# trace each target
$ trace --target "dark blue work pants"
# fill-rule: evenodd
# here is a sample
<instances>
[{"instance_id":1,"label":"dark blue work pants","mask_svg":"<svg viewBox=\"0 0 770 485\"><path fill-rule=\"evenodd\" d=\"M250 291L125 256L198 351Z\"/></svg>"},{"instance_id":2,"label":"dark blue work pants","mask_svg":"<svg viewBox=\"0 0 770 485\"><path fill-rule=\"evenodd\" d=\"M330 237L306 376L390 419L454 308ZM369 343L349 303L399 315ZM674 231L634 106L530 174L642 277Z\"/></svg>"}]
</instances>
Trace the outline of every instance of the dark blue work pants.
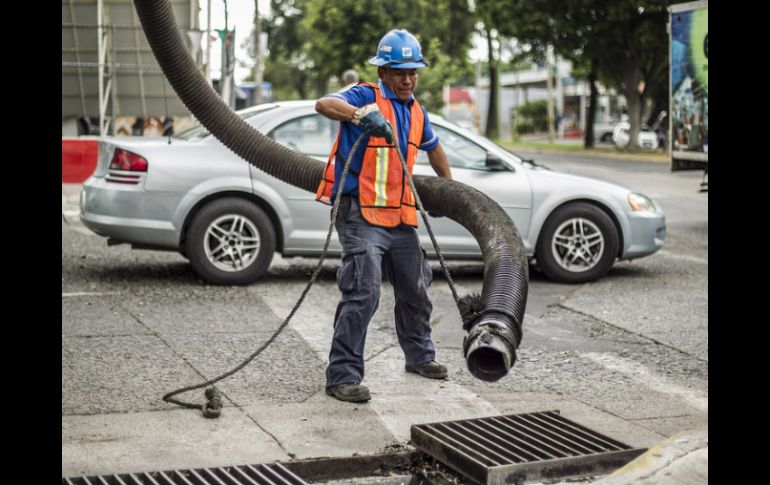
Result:
<instances>
[{"instance_id":1,"label":"dark blue work pants","mask_svg":"<svg viewBox=\"0 0 770 485\"><path fill-rule=\"evenodd\" d=\"M432 279L432 273L424 252L420 246L416 230L410 226L402 224L392 229L369 224L361 215L358 197L343 195L335 225L343 248L342 263L337 273L337 282L342 294L337 307L334 324L334 332L326 375L328 387L344 383L360 384L364 376L364 350L367 328L379 304L381 283L383 276L391 282L395 296L395 327L399 343L405 355L406 363L412 365L422 364L435 359L435 348L431 338L430 318L432 307L427 291Z\"/></svg>"}]
</instances>

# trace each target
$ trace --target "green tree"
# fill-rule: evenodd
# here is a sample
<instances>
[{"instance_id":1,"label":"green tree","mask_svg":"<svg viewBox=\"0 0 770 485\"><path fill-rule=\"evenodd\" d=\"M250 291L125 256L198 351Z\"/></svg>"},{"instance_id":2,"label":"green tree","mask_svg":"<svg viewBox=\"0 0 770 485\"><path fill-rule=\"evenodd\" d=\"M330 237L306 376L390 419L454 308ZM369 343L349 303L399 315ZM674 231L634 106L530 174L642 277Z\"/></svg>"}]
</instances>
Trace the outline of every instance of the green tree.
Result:
<instances>
[{"instance_id":1,"label":"green tree","mask_svg":"<svg viewBox=\"0 0 770 485\"><path fill-rule=\"evenodd\" d=\"M307 15L303 22L303 28L307 31L313 43L306 45L309 56L316 60L314 75L317 76L319 89L317 95L323 95L331 78L340 76L344 70L367 59L372 56L382 35L390 29L391 14L383 2L371 0L339 0L334 2L316 1L309 2ZM362 74L362 79L367 79Z\"/></svg>"},{"instance_id":2,"label":"green tree","mask_svg":"<svg viewBox=\"0 0 770 485\"><path fill-rule=\"evenodd\" d=\"M630 130L630 149L638 148L638 136L642 121L642 104L645 94L649 92L656 92L659 100L661 90L667 91L667 60L666 7L670 2L658 0L634 1L627 0L622 2L609 2L607 9L606 39L607 43L600 59L602 78L609 85L617 88L624 93L627 101Z\"/></svg>"},{"instance_id":3,"label":"green tree","mask_svg":"<svg viewBox=\"0 0 770 485\"><path fill-rule=\"evenodd\" d=\"M489 92L485 136L496 139L499 135L498 122L498 93L499 87L498 78L499 42L498 38L500 26L513 28L515 24L508 19L506 13L506 2L499 0L476 0L475 18L478 22L477 27L478 34L485 39L487 48L487 69L489 80Z\"/></svg>"},{"instance_id":4,"label":"green tree","mask_svg":"<svg viewBox=\"0 0 770 485\"><path fill-rule=\"evenodd\" d=\"M596 80L622 91L627 99L632 147L638 147L638 134L641 122L643 96L650 91L658 101L662 98L667 87L667 39L665 31L666 14L665 8L670 2L662 0L567 0L556 2L549 0L532 0L515 4L516 16L522 25L516 32L520 39L538 45L549 43L553 45L555 52L588 71L588 80L591 91L590 107L586 122L587 126L585 147L593 146L593 135L592 130L597 97Z\"/></svg>"},{"instance_id":5,"label":"green tree","mask_svg":"<svg viewBox=\"0 0 770 485\"><path fill-rule=\"evenodd\" d=\"M288 91L296 91L300 97L317 97L327 92L345 69L355 68L363 80L377 81L376 68L366 62L374 55L380 38L392 28L406 28L422 42L423 54L431 66L421 70L417 97L430 109L439 109L442 104L442 85L468 73L467 53L473 25L467 1L461 0L416 0L411 3L398 2L389 4L371 0L340 0L333 2L318 0L295 0L287 2L272 0L271 5L273 13L266 29L270 34L270 55L266 65L265 79L279 85L276 93L282 96Z\"/></svg>"},{"instance_id":6,"label":"green tree","mask_svg":"<svg viewBox=\"0 0 770 485\"><path fill-rule=\"evenodd\" d=\"M499 62L502 45L509 39L515 38L530 43L526 55L536 60L543 58L545 52L546 40L546 34L541 22L545 17L526 0L475 0L475 17L479 34L486 40L487 48L487 68L490 82L486 129L485 133L487 137L494 138L499 137L498 124L498 95L499 85L498 78ZM519 51L512 61L515 63L520 62L522 57Z\"/></svg>"},{"instance_id":7,"label":"green tree","mask_svg":"<svg viewBox=\"0 0 770 485\"><path fill-rule=\"evenodd\" d=\"M270 17L263 25L263 31L268 32L268 46L269 54L265 61L264 79L273 84L274 99L303 99L309 96L309 77L308 72L313 65L313 59L305 53L304 48L309 41L309 33L301 27L305 14L306 5L310 0L270 0L271 12Z\"/></svg>"},{"instance_id":8,"label":"green tree","mask_svg":"<svg viewBox=\"0 0 770 485\"><path fill-rule=\"evenodd\" d=\"M550 0L526 0L506 3L504 8L506 15L500 21L512 23L505 28L506 34L516 38L517 42L529 48L525 53L532 61L543 62L549 45L553 47L554 53L571 61L576 71L586 72L591 88L591 100L589 108L586 138L587 147L592 146L593 142L592 128L597 96L596 82L598 74L598 59L592 56L591 47L596 24L601 20L603 0L565 0L557 2Z\"/></svg>"}]
</instances>

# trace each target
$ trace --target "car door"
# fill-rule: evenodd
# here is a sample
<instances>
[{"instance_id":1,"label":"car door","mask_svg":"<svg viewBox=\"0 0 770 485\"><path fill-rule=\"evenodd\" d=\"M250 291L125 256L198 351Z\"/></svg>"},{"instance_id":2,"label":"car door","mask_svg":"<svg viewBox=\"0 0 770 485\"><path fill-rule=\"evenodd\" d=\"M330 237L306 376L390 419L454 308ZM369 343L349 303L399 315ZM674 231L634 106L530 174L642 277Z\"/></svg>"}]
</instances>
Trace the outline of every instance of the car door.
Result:
<instances>
[{"instance_id":1,"label":"car door","mask_svg":"<svg viewBox=\"0 0 770 485\"><path fill-rule=\"evenodd\" d=\"M330 206L317 201L314 194L278 180L271 177L270 184L280 193L289 211L289 217L284 220L285 235L284 254L317 254L324 245L330 222ZM305 113L281 123L269 132L268 136L278 143L294 150L322 161L326 162L339 129L339 122L331 120L315 113ZM332 251L341 249L335 234L330 246ZM253 170L253 176L258 177L257 171Z\"/></svg>"},{"instance_id":2,"label":"car door","mask_svg":"<svg viewBox=\"0 0 770 485\"><path fill-rule=\"evenodd\" d=\"M495 170L487 166L487 158L491 151L485 148L468 137L449 128L433 123L432 126L446 154L451 168L453 179L475 188L493 199L505 210L516 226L522 238L526 238L529 228L532 204L530 182L525 170L520 166L505 159L506 154L492 152L493 156L502 159L507 170ZM443 217L429 220L443 254L457 256L480 256L480 249L476 240L463 226L453 220ZM414 169L415 174L436 176L430 165L426 152L420 150ZM432 244L422 221L419 230L422 244L428 252L433 251Z\"/></svg>"}]
</instances>

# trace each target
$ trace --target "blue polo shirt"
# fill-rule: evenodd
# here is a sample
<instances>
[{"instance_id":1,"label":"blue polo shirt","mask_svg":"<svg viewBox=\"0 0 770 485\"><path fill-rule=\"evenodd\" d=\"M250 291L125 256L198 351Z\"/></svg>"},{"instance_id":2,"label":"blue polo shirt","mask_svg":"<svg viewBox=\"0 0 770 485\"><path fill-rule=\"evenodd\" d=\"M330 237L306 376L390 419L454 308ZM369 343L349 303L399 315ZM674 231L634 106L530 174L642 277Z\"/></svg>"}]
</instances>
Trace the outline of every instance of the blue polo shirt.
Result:
<instances>
[{"instance_id":1,"label":"blue polo shirt","mask_svg":"<svg viewBox=\"0 0 770 485\"><path fill-rule=\"evenodd\" d=\"M380 81L379 86L382 95L391 101L396 119L398 134L398 144L406 160L407 145L411 116L411 107L414 101L414 95L405 101L401 101L389 88ZM344 166L351 148L363 131L360 127L350 122L341 122L341 132L335 164L335 183L332 193L332 199L336 194L339 180L341 179ZM356 85L342 92L331 93L324 96L339 98L356 107L362 107L375 102L375 95L372 87L364 85ZM364 152L366 148L366 140L362 140L357 149L351 164L345 183L343 194L358 195L358 175L361 170ZM419 149L430 152L440 141L433 131L425 108L421 106L424 114L424 127Z\"/></svg>"}]
</instances>

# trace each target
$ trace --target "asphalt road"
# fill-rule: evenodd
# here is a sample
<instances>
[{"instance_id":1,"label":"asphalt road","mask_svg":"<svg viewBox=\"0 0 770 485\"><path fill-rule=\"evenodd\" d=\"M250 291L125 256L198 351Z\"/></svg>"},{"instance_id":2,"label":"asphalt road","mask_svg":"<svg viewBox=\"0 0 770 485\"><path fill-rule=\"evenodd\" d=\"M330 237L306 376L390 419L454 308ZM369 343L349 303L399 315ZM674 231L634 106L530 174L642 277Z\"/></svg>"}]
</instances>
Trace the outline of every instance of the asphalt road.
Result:
<instances>
[{"instance_id":1,"label":"asphalt road","mask_svg":"<svg viewBox=\"0 0 770 485\"><path fill-rule=\"evenodd\" d=\"M537 162L558 170L605 179L642 192L656 200L666 213L667 239L663 249L651 257L617 265L604 280L593 284L570 302L571 307L595 316L614 315L619 326L649 338L655 339L700 359L708 360L707 322L708 258L708 193L699 192L702 171L671 172L665 163L640 162L531 153L531 157ZM634 315L633 308L646 300L650 301L641 308L659 306L657 315ZM653 272L640 293L633 277L640 274L640 270ZM605 308L602 295L613 294L612 308ZM628 272L627 277L619 278L624 272ZM662 263L664 267L657 267L657 263Z\"/></svg>"},{"instance_id":2,"label":"asphalt road","mask_svg":"<svg viewBox=\"0 0 770 485\"><path fill-rule=\"evenodd\" d=\"M461 350L464 330L437 261L430 293L434 304L432 323L439 359L450 367L450 380L435 387L401 382L404 366L393 328L392 291L385 284L380 309L371 323L367 344L367 378L374 397L367 409L367 438L348 445L337 439L340 454L377 452L389 441L407 442L409 425L430 416L433 399L441 403L440 415L446 417L545 410L557 406L582 418L583 423L635 446L649 446L682 430L705 425L708 417L708 194L698 193L699 172L670 173L666 164L534 154L533 159L556 169L602 177L639 190L656 199L667 213L668 238L664 248L653 256L617 264L602 281L580 285L554 284L532 270L519 360L506 378L491 384L476 380L467 372ZM122 413L141 413L176 409L160 400L163 393L226 372L251 353L280 324L300 294L317 260L306 258L276 259L265 278L247 287L211 287L197 278L183 257L174 253L130 250L127 246L110 247L71 216L62 222L62 375L63 477L109 468L109 458L82 457L78 451L96 420ZM320 456L330 450L313 446L309 437L286 432L278 423L282 412L323 397L324 369L338 292L334 278L340 259L329 259L305 303L284 333L248 367L223 383L230 406L258 406L250 416L276 443L273 459ZM455 261L450 266L460 294L482 289L482 264ZM184 456L172 456L164 462L143 461L146 466L160 468L185 465ZM238 463L239 453L229 453L229 463Z\"/></svg>"}]
</instances>

